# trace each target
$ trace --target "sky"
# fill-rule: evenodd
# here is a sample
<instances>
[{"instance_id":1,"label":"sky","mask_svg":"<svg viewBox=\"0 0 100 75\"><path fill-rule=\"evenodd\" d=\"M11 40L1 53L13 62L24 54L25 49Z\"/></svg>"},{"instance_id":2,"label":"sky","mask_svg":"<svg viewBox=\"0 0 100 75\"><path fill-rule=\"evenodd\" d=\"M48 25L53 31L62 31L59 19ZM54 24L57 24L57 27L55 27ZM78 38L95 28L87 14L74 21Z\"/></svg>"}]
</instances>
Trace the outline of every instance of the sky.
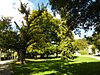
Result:
<instances>
[{"instance_id":1,"label":"sky","mask_svg":"<svg viewBox=\"0 0 100 75\"><path fill-rule=\"evenodd\" d=\"M12 22L15 21L19 23L21 22L22 19L23 21L23 15L20 14L18 10L18 9L20 5L20 4L19 0L0 0L0 17L3 16L8 16L13 17ZM43 2L45 6L49 1L47 0L20 0L24 3L28 3L28 8L29 6L31 10L38 9L38 3L41 5ZM84 33L84 30L81 30L81 37L80 37L77 35L75 35L75 39L79 39L83 38L85 34L88 34L86 35L90 36L92 35L92 31L89 31L88 33ZM49 4L47 8L48 9L48 13L49 11L52 15L53 14L51 10L51 6ZM57 13L56 18L60 19L60 15L58 14Z\"/></svg>"},{"instance_id":2,"label":"sky","mask_svg":"<svg viewBox=\"0 0 100 75\"><path fill-rule=\"evenodd\" d=\"M75 39L80 39L84 38L84 35L88 36L92 36L92 35L94 31L95 30L88 30L86 33L82 28L81 30L81 37L78 36L80 35L77 35L73 34L75 35L74 38Z\"/></svg>"}]
</instances>

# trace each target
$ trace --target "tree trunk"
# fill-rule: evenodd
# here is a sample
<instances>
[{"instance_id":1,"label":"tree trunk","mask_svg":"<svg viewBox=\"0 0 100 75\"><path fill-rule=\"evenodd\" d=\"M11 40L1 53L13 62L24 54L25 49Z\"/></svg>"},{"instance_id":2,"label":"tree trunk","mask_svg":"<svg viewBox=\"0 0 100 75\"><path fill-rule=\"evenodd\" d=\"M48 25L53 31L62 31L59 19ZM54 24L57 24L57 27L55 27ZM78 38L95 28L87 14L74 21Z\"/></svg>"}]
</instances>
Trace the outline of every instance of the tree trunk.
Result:
<instances>
[{"instance_id":1,"label":"tree trunk","mask_svg":"<svg viewBox=\"0 0 100 75\"><path fill-rule=\"evenodd\" d=\"M18 57L17 61L20 61L20 51L18 49L17 53Z\"/></svg>"},{"instance_id":2,"label":"tree trunk","mask_svg":"<svg viewBox=\"0 0 100 75\"><path fill-rule=\"evenodd\" d=\"M58 57L58 52L56 52L56 57Z\"/></svg>"},{"instance_id":3,"label":"tree trunk","mask_svg":"<svg viewBox=\"0 0 100 75\"><path fill-rule=\"evenodd\" d=\"M48 59L48 55L47 53L47 57Z\"/></svg>"},{"instance_id":4,"label":"tree trunk","mask_svg":"<svg viewBox=\"0 0 100 75\"><path fill-rule=\"evenodd\" d=\"M22 65L23 64L25 63L25 51L24 51L21 49L17 51L18 57L17 61L20 61Z\"/></svg>"},{"instance_id":5,"label":"tree trunk","mask_svg":"<svg viewBox=\"0 0 100 75\"><path fill-rule=\"evenodd\" d=\"M0 49L0 62L1 60L1 54L2 54Z\"/></svg>"},{"instance_id":6,"label":"tree trunk","mask_svg":"<svg viewBox=\"0 0 100 75\"><path fill-rule=\"evenodd\" d=\"M25 51L24 50L20 50L20 60L21 64L25 64Z\"/></svg>"},{"instance_id":7,"label":"tree trunk","mask_svg":"<svg viewBox=\"0 0 100 75\"><path fill-rule=\"evenodd\" d=\"M41 53L40 58L44 58L44 54L42 54Z\"/></svg>"}]
</instances>

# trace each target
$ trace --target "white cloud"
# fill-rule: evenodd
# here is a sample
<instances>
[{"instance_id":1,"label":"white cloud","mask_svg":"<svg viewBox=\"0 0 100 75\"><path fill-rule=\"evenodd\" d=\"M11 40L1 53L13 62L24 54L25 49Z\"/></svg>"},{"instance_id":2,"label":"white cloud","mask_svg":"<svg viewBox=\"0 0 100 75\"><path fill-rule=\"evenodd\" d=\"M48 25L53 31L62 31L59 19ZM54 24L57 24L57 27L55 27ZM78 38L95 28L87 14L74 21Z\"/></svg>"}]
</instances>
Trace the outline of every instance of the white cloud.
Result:
<instances>
[{"instance_id":1,"label":"white cloud","mask_svg":"<svg viewBox=\"0 0 100 75\"><path fill-rule=\"evenodd\" d=\"M19 0L0 0L0 16L8 16L13 17L13 20L11 21L15 21L14 20L18 22L20 20L22 20L22 15L19 13L18 8L20 7L20 3ZM31 7L32 10L34 7L33 3L29 0L20 0L24 3L28 3L28 7Z\"/></svg>"}]
</instances>

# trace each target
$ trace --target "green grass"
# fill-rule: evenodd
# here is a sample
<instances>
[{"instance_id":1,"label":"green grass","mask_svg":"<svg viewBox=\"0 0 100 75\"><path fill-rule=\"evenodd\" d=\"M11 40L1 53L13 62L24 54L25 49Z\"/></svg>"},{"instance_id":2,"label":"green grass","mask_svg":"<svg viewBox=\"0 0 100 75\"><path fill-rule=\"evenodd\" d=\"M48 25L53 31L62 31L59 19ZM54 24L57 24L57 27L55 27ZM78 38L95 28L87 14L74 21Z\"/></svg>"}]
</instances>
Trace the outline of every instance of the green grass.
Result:
<instances>
[{"instance_id":1,"label":"green grass","mask_svg":"<svg viewBox=\"0 0 100 75\"><path fill-rule=\"evenodd\" d=\"M100 62L97 60L92 58L81 56L82 57L78 57L73 60L74 61L66 62L59 59L61 58L47 59L41 59L35 60L31 59L27 60L27 64L25 65L16 64L12 64L14 72L15 72L14 75L100 75Z\"/></svg>"}]
</instances>

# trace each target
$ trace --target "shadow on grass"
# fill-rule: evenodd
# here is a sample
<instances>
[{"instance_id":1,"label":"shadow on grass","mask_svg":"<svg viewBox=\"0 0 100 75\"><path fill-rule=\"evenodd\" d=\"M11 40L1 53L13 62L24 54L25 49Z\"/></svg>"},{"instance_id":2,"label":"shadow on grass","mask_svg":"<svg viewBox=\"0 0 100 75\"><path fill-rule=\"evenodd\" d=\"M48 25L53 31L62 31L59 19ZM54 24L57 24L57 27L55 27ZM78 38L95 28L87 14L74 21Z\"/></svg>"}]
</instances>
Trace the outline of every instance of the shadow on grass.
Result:
<instances>
[{"instance_id":1,"label":"shadow on grass","mask_svg":"<svg viewBox=\"0 0 100 75\"><path fill-rule=\"evenodd\" d=\"M70 63L60 60L48 60L46 61L27 61L27 64L26 65L22 65L12 64L13 65L13 69L15 73L14 75L36 75L34 74L39 75L99 75L100 73L100 62L89 62L75 63L70 64ZM53 71L55 72L49 73L45 73L43 72L48 72L49 70L49 72Z\"/></svg>"}]
</instances>

